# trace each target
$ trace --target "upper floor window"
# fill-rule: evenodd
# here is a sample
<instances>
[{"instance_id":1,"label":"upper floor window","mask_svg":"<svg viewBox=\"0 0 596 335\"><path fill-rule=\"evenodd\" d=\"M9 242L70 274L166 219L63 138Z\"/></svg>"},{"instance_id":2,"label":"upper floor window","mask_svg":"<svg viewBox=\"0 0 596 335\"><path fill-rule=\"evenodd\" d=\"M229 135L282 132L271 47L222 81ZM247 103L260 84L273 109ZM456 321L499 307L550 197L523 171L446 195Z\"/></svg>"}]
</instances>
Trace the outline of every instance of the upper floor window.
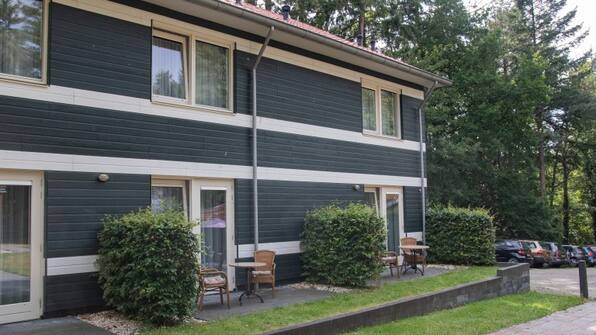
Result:
<instances>
[{"instance_id":1,"label":"upper floor window","mask_svg":"<svg viewBox=\"0 0 596 335\"><path fill-rule=\"evenodd\" d=\"M231 44L210 38L208 39L202 38L201 34L195 35L191 34L181 35L160 30L154 30L153 34L152 57L152 89L153 99L157 101L180 103L216 110L231 111L231 81Z\"/></svg>"},{"instance_id":2,"label":"upper floor window","mask_svg":"<svg viewBox=\"0 0 596 335\"><path fill-rule=\"evenodd\" d=\"M11 79L39 82L45 82L45 29L46 2L41 0L0 0L0 77Z\"/></svg>"},{"instance_id":3,"label":"upper floor window","mask_svg":"<svg viewBox=\"0 0 596 335\"><path fill-rule=\"evenodd\" d=\"M364 133L397 138L401 138L400 126L399 95L399 90L392 89L379 84L373 83L363 82L362 93L362 107L363 125Z\"/></svg>"}]
</instances>

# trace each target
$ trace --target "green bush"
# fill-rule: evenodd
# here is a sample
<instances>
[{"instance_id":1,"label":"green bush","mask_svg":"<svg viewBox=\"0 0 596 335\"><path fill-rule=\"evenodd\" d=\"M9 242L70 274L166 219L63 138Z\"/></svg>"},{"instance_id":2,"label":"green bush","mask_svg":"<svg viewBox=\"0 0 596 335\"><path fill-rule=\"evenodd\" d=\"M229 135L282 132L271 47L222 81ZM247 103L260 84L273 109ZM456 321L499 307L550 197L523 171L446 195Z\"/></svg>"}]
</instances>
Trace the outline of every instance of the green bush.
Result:
<instances>
[{"instance_id":1,"label":"green bush","mask_svg":"<svg viewBox=\"0 0 596 335\"><path fill-rule=\"evenodd\" d=\"M374 209L362 204L349 204L343 208L336 205L332 205L310 211L306 214L304 231L302 237L304 274L307 281L338 286L360 287L365 286L367 280L379 275L382 270L380 256L385 249L384 243L386 234L384 221L378 217Z\"/></svg>"},{"instance_id":2,"label":"green bush","mask_svg":"<svg viewBox=\"0 0 596 335\"><path fill-rule=\"evenodd\" d=\"M197 285L199 241L192 231L192 225L181 211L167 210L161 213L154 213L148 208L119 217L107 217L104 221L104 227L99 236L99 281L103 289L103 295L106 302L129 317L158 325L175 323L191 315L198 290Z\"/></svg>"},{"instance_id":3,"label":"green bush","mask_svg":"<svg viewBox=\"0 0 596 335\"><path fill-rule=\"evenodd\" d=\"M430 262L453 264L478 265L489 265L495 263L495 229L492 217L487 210L449 207L431 207L427 214L426 235L426 243L430 246L428 258Z\"/></svg>"}]
</instances>

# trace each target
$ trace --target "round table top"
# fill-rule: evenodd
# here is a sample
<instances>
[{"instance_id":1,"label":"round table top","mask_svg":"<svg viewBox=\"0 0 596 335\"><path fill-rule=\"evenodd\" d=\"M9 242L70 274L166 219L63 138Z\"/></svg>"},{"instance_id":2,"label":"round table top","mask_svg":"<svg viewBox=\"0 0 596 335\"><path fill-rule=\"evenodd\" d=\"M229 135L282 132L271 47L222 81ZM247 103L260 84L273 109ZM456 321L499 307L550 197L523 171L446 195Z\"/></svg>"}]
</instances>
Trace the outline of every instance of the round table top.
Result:
<instances>
[{"instance_id":1,"label":"round table top","mask_svg":"<svg viewBox=\"0 0 596 335\"><path fill-rule=\"evenodd\" d=\"M234 263L230 263L229 266L241 268L253 268L266 266L267 264L263 262L238 262Z\"/></svg>"},{"instance_id":2,"label":"round table top","mask_svg":"<svg viewBox=\"0 0 596 335\"><path fill-rule=\"evenodd\" d=\"M418 250L429 249L429 246L423 245L406 245L404 246L400 246L400 250L401 249Z\"/></svg>"}]
</instances>

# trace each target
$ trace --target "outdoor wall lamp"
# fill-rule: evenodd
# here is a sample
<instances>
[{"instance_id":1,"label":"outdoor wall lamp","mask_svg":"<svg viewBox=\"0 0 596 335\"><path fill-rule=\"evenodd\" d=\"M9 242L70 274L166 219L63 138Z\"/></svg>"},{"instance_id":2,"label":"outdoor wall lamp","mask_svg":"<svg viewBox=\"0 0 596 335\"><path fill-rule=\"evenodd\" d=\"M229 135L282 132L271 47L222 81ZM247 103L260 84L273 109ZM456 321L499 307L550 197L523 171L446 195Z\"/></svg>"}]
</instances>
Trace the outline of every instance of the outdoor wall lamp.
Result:
<instances>
[{"instance_id":1,"label":"outdoor wall lamp","mask_svg":"<svg viewBox=\"0 0 596 335\"><path fill-rule=\"evenodd\" d=\"M101 182L105 182L109 181L110 177L108 174L103 173L98 175L97 180Z\"/></svg>"}]
</instances>

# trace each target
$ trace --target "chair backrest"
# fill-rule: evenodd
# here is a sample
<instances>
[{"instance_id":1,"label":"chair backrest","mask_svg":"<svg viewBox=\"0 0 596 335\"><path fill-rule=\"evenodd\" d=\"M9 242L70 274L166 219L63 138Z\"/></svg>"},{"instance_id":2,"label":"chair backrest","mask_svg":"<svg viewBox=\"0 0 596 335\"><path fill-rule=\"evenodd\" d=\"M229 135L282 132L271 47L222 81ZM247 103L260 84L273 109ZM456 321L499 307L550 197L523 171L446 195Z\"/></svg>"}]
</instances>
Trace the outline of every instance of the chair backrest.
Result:
<instances>
[{"instance_id":1,"label":"chair backrest","mask_svg":"<svg viewBox=\"0 0 596 335\"><path fill-rule=\"evenodd\" d=\"M255 269L257 270L264 271L273 271L273 267L276 253L274 251L268 250L259 250L255 251L254 256L255 262L260 262L265 263L268 265L261 267Z\"/></svg>"},{"instance_id":2,"label":"chair backrest","mask_svg":"<svg viewBox=\"0 0 596 335\"><path fill-rule=\"evenodd\" d=\"M416 238L412 237L405 237L400 239L400 245L405 246L416 245L417 243L417 242Z\"/></svg>"}]
</instances>

